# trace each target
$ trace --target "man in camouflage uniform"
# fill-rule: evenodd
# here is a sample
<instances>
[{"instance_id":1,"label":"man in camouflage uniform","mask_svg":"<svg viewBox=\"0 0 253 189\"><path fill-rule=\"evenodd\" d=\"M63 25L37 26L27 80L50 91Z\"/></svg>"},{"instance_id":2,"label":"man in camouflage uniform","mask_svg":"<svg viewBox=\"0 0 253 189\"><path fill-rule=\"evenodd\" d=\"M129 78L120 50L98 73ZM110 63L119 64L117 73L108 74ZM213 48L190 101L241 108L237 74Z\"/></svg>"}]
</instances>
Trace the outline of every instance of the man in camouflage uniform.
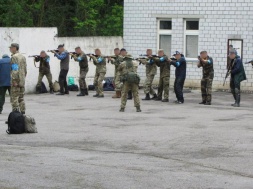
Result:
<instances>
[{"instance_id":1,"label":"man in camouflage uniform","mask_svg":"<svg viewBox=\"0 0 253 189\"><path fill-rule=\"evenodd\" d=\"M46 76L47 79L49 84L50 89L50 93L53 94L53 90L52 75L50 69L50 64L49 66L50 58L46 53L45 51L41 51L40 56L35 57L34 60L36 62L40 62L39 71L38 81L36 87L36 91L39 92L40 92L41 88L41 85L43 77Z\"/></svg>"},{"instance_id":2,"label":"man in camouflage uniform","mask_svg":"<svg viewBox=\"0 0 253 189\"><path fill-rule=\"evenodd\" d=\"M101 53L100 49L95 49L95 56L91 55L90 56L93 60L94 65L96 66L96 70L94 80L94 84L96 92L96 94L92 96L94 97L101 98L105 97L104 96L103 91L103 81L105 77L106 71L106 60L101 54Z\"/></svg>"},{"instance_id":3,"label":"man in camouflage uniform","mask_svg":"<svg viewBox=\"0 0 253 189\"><path fill-rule=\"evenodd\" d=\"M114 65L115 65L114 82L116 94L111 98L120 98L121 96L122 85L120 81L120 74L118 70L118 68L121 62L123 61L121 55L120 57L120 52L119 48L115 48L114 51L115 56L114 58L110 57L107 59Z\"/></svg>"},{"instance_id":4,"label":"man in camouflage uniform","mask_svg":"<svg viewBox=\"0 0 253 189\"><path fill-rule=\"evenodd\" d=\"M25 80L27 73L27 66L25 57L21 54L19 52L19 45L15 43L12 43L10 47L10 52L12 53L11 62L11 93L10 97L11 97L12 110L15 111L19 111L23 114L25 114L25 110L26 110L24 99L25 85Z\"/></svg>"},{"instance_id":5,"label":"man in camouflage uniform","mask_svg":"<svg viewBox=\"0 0 253 189\"><path fill-rule=\"evenodd\" d=\"M158 97L155 99L156 101L169 102L169 95L170 77L170 66L168 57L164 54L164 50L160 49L158 52L158 57L149 56L149 58L155 62L158 67L160 67L160 76L158 88ZM162 99L162 95L164 91L164 99Z\"/></svg>"},{"instance_id":6,"label":"man in camouflage uniform","mask_svg":"<svg viewBox=\"0 0 253 189\"><path fill-rule=\"evenodd\" d=\"M137 64L133 62L133 57L132 59L131 55L126 55L123 59L124 61L119 65L118 70L120 73L121 81L123 82L123 86L121 100L121 107L120 112L124 112L127 100L127 95L129 90L131 90L133 94L134 99L134 103L137 112L141 112L140 105L139 92L138 94L139 87L138 85L140 81L140 77L137 74L137 69L138 65Z\"/></svg>"},{"instance_id":7,"label":"man in camouflage uniform","mask_svg":"<svg viewBox=\"0 0 253 189\"><path fill-rule=\"evenodd\" d=\"M87 56L85 54L81 49L80 47L76 47L75 50L76 54L70 54L74 59L75 61L79 62L80 72L79 80L80 92L77 96L83 96L88 95L88 90L87 85L85 79L88 72L89 71L88 62Z\"/></svg>"},{"instance_id":8,"label":"man in camouflage uniform","mask_svg":"<svg viewBox=\"0 0 253 189\"><path fill-rule=\"evenodd\" d=\"M152 99L156 99L157 97L157 95L152 86L153 81L155 76L157 73L157 67L153 59L140 59L140 62L145 65L146 65L146 79L144 85L144 92L146 95L147 96L143 99L141 100L151 100L150 95L150 94L154 96L153 97ZM152 49L147 49L146 53L148 57L152 55Z\"/></svg>"},{"instance_id":9,"label":"man in camouflage uniform","mask_svg":"<svg viewBox=\"0 0 253 189\"><path fill-rule=\"evenodd\" d=\"M209 57L206 51L203 51L199 54L201 55L197 58L199 59L198 68L202 67L203 68L202 73L203 71L203 74L201 82L201 86L202 100L203 101L198 104L211 105L212 95L212 84L214 76L213 61L212 57Z\"/></svg>"}]
</instances>

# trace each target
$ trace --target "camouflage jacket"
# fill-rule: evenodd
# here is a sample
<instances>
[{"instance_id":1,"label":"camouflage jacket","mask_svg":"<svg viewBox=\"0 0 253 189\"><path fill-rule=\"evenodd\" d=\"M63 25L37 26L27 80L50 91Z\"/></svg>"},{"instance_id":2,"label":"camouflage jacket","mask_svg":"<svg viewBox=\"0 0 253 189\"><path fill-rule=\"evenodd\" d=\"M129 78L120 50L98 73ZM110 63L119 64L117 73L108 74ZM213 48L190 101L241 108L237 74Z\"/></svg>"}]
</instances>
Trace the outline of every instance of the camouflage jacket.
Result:
<instances>
[{"instance_id":1,"label":"camouflage jacket","mask_svg":"<svg viewBox=\"0 0 253 189\"><path fill-rule=\"evenodd\" d=\"M168 61L168 57L165 55L162 57L154 57L152 58L158 67L160 67L160 78L166 77L170 77L170 65Z\"/></svg>"},{"instance_id":2,"label":"camouflage jacket","mask_svg":"<svg viewBox=\"0 0 253 189\"><path fill-rule=\"evenodd\" d=\"M121 63L122 61L123 63L123 57L119 55L115 56L115 58L112 58L111 61L112 64L115 65L115 71L114 76L115 74L115 77L118 72L118 68Z\"/></svg>"},{"instance_id":3,"label":"camouflage jacket","mask_svg":"<svg viewBox=\"0 0 253 189\"><path fill-rule=\"evenodd\" d=\"M212 57L210 57L208 56L206 61L208 62L202 61L200 61L200 67L203 67L203 72L202 70L203 74L203 79L213 79L214 77L213 61Z\"/></svg>"},{"instance_id":4,"label":"camouflage jacket","mask_svg":"<svg viewBox=\"0 0 253 189\"><path fill-rule=\"evenodd\" d=\"M145 65L146 65L146 76L152 75L156 75L157 73L157 66L154 61L153 59L141 59L140 62Z\"/></svg>"},{"instance_id":5,"label":"camouflage jacket","mask_svg":"<svg viewBox=\"0 0 253 189\"><path fill-rule=\"evenodd\" d=\"M131 59L127 59L125 58L123 62L118 66L118 71L119 71L121 76L123 76L127 74L128 72L132 72L137 73L137 71L138 65ZM127 67L127 64L131 64L132 65L131 67Z\"/></svg>"},{"instance_id":6,"label":"camouflage jacket","mask_svg":"<svg viewBox=\"0 0 253 189\"><path fill-rule=\"evenodd\" d=\"M25 87L25 79L27 72L27 68L26 59L23 55L18 52L14 54L12 54L11 61L11 84L17 83L19 87Z\"/></svg>"},{"instance_id":7,"label":"camouflage jacket","mask_svg":"<svg viewBox=\"0 0 253 189\"><path fill-rule=\"evenodd\" d=\"M40 72L45 74L50 73L50 66L49 64L50 58L47 54L47 56L43 58L41 57L36 57L35 60L36 62L40 62L39 71Z\"/></svg>"},{"instance_id":8,"label":"camouflage jacket","mask_svg":"<svg viewBox=\"0 0 253 189\"><path fill-rule=\"evenodd\" d=\"M94 65L96 66L96 73L106 73L106 59L102 56L98 56L100 57L92 57Z\"/></svg>"},{"instance_id":9,"label":"camouflage jacket","mask_svg":"<svg viewBox=\"0 0 253 189\"><path fill-rule=\"evenodd\" d=\"M87 57L83 51L82 53L78 55L74 55L73 57L75 61L79 62L80 69L84 69L88 68L88 61Z\"/></svg>"}]
</instances>

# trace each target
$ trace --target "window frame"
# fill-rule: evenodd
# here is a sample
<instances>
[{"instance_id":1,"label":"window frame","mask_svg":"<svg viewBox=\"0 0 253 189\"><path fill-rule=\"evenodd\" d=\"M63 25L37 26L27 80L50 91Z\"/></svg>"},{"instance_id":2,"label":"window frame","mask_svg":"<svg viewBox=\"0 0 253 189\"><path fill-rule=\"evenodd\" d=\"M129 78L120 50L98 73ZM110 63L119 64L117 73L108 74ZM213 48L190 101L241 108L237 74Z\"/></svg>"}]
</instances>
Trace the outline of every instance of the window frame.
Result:
<instances>
[{"instance_id":1,"label":"window frame","mask_svg":"<svg viewBox=\"0 0 253 189\"><path fill-rule=\"evenodd\" d=\"M168 19L162 18L164 19L157 19L157 49L156 54L160 47L160 35L166 35L171 36L171 40L172 39L172 35L173 25L171 29L160 29L160 21L171 21L172 24L172 18L166 18ZM172 46L172 40L171 42L171 48ZM166 55L170 57L172 55Z\"/></svg>"},{"instance_id":2,"label":"window frame","mask_svg":"<svg viewBox=\"0 0 253 189\"><path fill-rule=\"evenodd\" d=\"M199 23L199 27L200 25L200 19L198 18L188 18L184 19L184 47L183 49L185 50L183 50L185 57L188 61L194 61L194 62L198 60L197 57L198 53L196 56L196 58L191 57L187 57L186 54L186 36L198 36L198 47L197 52L199 52L199 32L200 34L199 30L200 32L199 28L198 30L187 30L186 27L187 27L186 25L187 21L198 21Z\"/></svg>"}]
</instances>

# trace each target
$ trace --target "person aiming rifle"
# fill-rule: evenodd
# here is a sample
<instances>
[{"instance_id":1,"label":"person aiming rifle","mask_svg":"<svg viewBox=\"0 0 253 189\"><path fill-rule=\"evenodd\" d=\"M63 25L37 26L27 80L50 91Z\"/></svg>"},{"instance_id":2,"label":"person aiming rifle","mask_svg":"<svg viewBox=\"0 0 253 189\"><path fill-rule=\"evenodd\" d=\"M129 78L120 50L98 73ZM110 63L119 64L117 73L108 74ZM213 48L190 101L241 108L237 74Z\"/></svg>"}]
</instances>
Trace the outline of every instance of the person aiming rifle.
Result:
<instances>
[{"instance_id":1,"label":"person aiming rifle","mask_svg":"<svg viewBox=\"0 0 253 189\"><path fill-rule=\"evenodd\" d=\"M96 67L96 69L94 79L94 84L96 92L96 94L92 96L94 97L101 98L104 98L103 87L103 81L105 77L106 71L106 60L102 55L100 49L95 49L95 54L87 54L92 60L93 58L93 62Z\"/></svg>"},{"instance_id":2,"label":"person aiming rifle","mask_svg":"<svg viewBox=\"0 0 253 189\"><path fill-rule=\"evenodd\" d=\"M57 50L51 50L50 52L54 53L54 56L58 58L60 61L60 66L61 72L60 70L59 78L60 92L55 95L62 95L69 94L69 92L67 82L67 76L69 69L69 54L64 48L64 44L60 45L59 44Z\"/></svg>"},{"instance_id":3,"label":"person aiming rifle","mask_svg":"<svg viewBox=\"0 0 253 189\"><path fill-rule=\"evenodd\" d=\"M86 54L84 53L80 47L76 47L75 50L75 52L70 52L71 58L75 58L73 59L77 62L79 62L80 72L79 80L80 92L77 96L83 96L88 95L88 90L86 82L86 76L89 70L88 61Z\"/></svg>"},{"instance_id":4,"label":"person aiming rifle","mask_svg":"<svg viewBox=\"0 0 253 189\"><path fill-rule=\"evenodd\" d=\"M235 50L231 50L229 53L229 59L228 63L227 72L225 79L231 74L230 82L230 86L231 92L234 98L235 102L234 104L231 104L231 106L236 107L240 107L240 102L241 98L240 91L240 83L244 80L246 80L246 76L242 62L241 58L238 56Z\"/></svg>"},{"instance_id":5,"label":"person aiming rifle","mask_svg":"<svg viewBox=\"0 0 253 189\"><path fill-rule=\"evenodd\" d=\"M146 79L144 83L144 92L146 96L141 100L153 100L157 98L158 97L155 91L152 86L154 78L157 73L157 66L153 59L148 57L152 56L153 57L157 57L156 55L152 55L152 49L147 49L145 55L141 55L139 56L144 56L146 57L139 58L140 64L142 64L146 66ZM151 99L150 97L150 93L153 97Z\"/></svg>"},{"instance_id":6,"label":"person aiming rifle","mask_svg":"<svg viewBox=\"0 0 253 189\"><path fill-rule=\"evenodd\" d=\"M33 55L28 57L34 57L34 60L35 68L36 66L35 62L40 62L39 67L38 66L39 70L38 81L36 87L36 92L39 93L41 92L41 86L43 77L46 76L46 77L48 81L50 90L50 94L54 94L53 89L52 76L50 68L50 63L49 65L50 59L50 58L43 49L40 53L40 55Z\"/></svg>"}]
</instances>

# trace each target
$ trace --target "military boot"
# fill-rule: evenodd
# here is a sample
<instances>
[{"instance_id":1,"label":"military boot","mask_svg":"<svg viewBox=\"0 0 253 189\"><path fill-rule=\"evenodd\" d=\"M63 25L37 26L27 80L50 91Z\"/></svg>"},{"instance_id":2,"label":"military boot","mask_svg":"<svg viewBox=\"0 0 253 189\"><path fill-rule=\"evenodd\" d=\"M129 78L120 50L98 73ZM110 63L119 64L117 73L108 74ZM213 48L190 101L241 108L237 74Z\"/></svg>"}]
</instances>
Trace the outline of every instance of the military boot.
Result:
<instances>
[{"instance_id":1,"label":"military boot","mask_svg":"<svg viewBox=\"0 0 253 189\"><path fill-rule=\"evenodd\" d=\"M127 100L128 98L128 100L132 100L132 91L129 91L128 94Z\"/></svg>"},{"instance_id":2,"label":"military boot","mask_svg":"<svg viewBox=\"0 0 253 189\"><path fill-rule=\"evenodd\" d=\"M88 93L88 89L86 89L88 88L84 89L84 94L88 96L89 94Z\"/></svg>"},{"instance_id":3,"label":"military boot","mask_svg":"<svg viewBox=\"0 0 253 189\"><path fill-rule=\"evenodd\" d=\"M122 108L118 111L120 112L124 112L125 110L125 108Z\"/></svg>"},{"instance_id":4,"label":"military boot","mask_svg":"<svg viewBox=\"0 0 253 189\"><path fill-rule=\"evenodd\" d=\"M111 97L114 98L120 98L121 96L121 92L120 91L116 91L115 95Z\"/></svg>"},{"instance_id":5,"label":"military boot","mask_svg":"<svg viewBox=\"0 0 253 189\"><path fill-rule=\"evenodd\" d=\"M154 94L152 98L150 99L153 100L154 100L158 97L157 94Z\"/></svg>"},{"instance_id":6,"label":"military boot","mask_svg":"<svg viewBox=\"0 0 253 189\"><path fill-rule=\"evenodd\" d=\"M234 90L231 90L231 92L235 101L235 103L231 104L231 106L237 105L236 104L236 95Z\"/></svg>"},{"instance_id":7,"label":"military boot","mask_svg":"<svg viewBox=\"0 0 253 189\"><path fill-rule=\"evenodd\" d=\"M141 100L151 100L150 95L151 94L147 93L145 98Z\"/></svg>"},{"instance_id":8,"label":"military boot","mask_svg":"<svg viewBox=\"0 0 253 189\"><path fill-rule=\"evenodd\" d=\"M240 107L240 92L237 88L235 94L236 99L235 104L234 103L233 107Z\"/></svg>"},{"instance_id":9,"label":"military boot","mask_svg":"<svg viewBox=\"0 0 253 189\"><path fill-rule=\"evenodd\" d=\"M139 106L137 107L136 108L136 112L141 112L140 106Z\"/></svg>"},{"instance_id":10,"label":"military boot","mask_svg":"<svg viewBox=\"0 0 253 189\"><path fill-rule=\"evenodd\" d=\"M97 92L94 96L93 94L93 97L98 97L99 95Z\"/></svg>"},{"instance_id":11,"label":"military boot","mask_svg":"<svg viewBox=\"0 0 253 189\"><path fill-rule=\"evenodd\" d=\"M78 96L85 96L84 91L85 90L81 89L79 94L76 95Z\"/></svg>"},{"instance_id":12,"label":"military boot","mask_svg":"<svg viewBox=\"0 0 253 189\"><path fill-rule=\"evenodd\" d=\"M50 88L50 94L54 94L53 88Z\"/></svg>"}]
</instances>

